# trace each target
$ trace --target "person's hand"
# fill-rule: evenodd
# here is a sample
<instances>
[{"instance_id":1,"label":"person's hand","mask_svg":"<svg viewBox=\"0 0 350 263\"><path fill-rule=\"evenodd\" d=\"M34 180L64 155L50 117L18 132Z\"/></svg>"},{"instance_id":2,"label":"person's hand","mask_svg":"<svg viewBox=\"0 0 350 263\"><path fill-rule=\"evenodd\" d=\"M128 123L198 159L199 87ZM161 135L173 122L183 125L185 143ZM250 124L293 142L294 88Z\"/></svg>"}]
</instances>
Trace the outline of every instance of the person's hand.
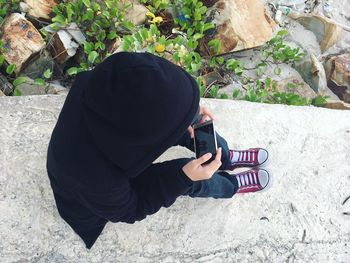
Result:
<instances>
[{"instance_id":1,"label":"person's hand","mask_svg":"<svg viewBox=\"0 0 350 263\"><path fill-rule=\"evenodd\" d=\"M208 118L212 120L214 120L214 115L205 107L200 106L200 110L199 114L202 114L202 117L200 121L198 122L201 123L202 123L208 120ZM190 134L190 135L193 140L194 136L194 130L192 126L189 126L188 129L187 129Z\"/></svg>"},{"instance_id":2,"label":"person's hand","mask_svg":"<svg viewBox=\"0 0 350 263\"><path fill-rule=\"evenodd\" d=\"M208 164L202 165L205 162L210 159L212 155L211 153L207 153L197 159L195 159L189 162L184 166L183 165L182 169L184 172L192 181L196 181L201 180L210 179L217 170L218 170L222 163L221 160L222 153L222 149L220 146L217 150L216 156L214 160Z\"/></svg>"}]
</instances>

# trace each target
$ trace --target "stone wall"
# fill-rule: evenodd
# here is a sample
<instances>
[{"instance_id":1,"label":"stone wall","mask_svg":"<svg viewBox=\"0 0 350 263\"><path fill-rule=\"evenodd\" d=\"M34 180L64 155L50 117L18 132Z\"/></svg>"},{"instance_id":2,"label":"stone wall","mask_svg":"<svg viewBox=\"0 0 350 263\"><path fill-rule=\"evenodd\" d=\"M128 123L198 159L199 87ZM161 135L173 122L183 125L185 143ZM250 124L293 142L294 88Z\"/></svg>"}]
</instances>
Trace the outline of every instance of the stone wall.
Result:
<instances>
[{"instance_id":1,"label":"stone wall","mask_svg":"<svg viewBox=\"0 0 350 263\"><path fill-rule=\"evenodd\" d=\"M350 112L307 107L259 104L240 101L202 99L201 104L210 108L217 118L215 122L218 132L226 138L230 147L238 149L257 146L265 147L270 151L271 159L268 167L274 176L274 185L266 193L235 196L231 199L225 199L179 197L174 205L132 225L121 223L108 223L94 247L89 252L78 237L58 215L45 169L47 144L66 95L46 95L44 96L6 97L0 98L0 254L1 262L72 262L77 263L124 262L312 262L350 262L350 215L350 200L341 205L350 194ZM188 150L178 146L168 150L157 161L195 155Z\"/></svg>"}]
</instances>

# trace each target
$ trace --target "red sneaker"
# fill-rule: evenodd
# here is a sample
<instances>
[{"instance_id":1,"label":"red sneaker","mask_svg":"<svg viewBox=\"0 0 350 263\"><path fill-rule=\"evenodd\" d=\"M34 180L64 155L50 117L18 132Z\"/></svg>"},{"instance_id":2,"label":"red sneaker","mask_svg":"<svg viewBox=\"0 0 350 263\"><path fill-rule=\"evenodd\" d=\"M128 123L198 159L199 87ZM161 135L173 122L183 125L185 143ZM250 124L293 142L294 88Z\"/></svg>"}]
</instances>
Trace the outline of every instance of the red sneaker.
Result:
<instances>
[{"instance_id":1,"label":"red sneaker","mask_svg":"<svg viewBox=\"0 0 350 263\"><path fill-rule=\"evenodd\" d=\"M239 167L254 167L259 166L265 163L268 159L268 151L262 148L250 148L247 150L229 150L230 155L231 165L229 166L229 170L232 170Z\"/></svg>"},{"instance_id":2,"label":"red sneaker","mask_svg":"<svg viewBox=\"0 0 350 263\"><path fill-rule=\"evenodd\" d=\"M255 168L257 169L253 169L240 173L234 175L236 178L238 182L238 189L236 193L245 193L261 191L265 191L271 187L272 183L272 177L269 172L263 169Z\"/></svg>"}]
</instances>

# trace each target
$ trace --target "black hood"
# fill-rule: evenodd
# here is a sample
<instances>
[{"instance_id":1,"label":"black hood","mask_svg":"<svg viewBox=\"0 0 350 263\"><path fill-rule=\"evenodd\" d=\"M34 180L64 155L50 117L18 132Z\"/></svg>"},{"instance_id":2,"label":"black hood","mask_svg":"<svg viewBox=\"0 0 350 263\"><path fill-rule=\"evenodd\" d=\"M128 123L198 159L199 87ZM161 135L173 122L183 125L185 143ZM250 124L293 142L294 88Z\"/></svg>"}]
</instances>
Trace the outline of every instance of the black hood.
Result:
<instances>
[{"instance_id":1,"label":"black hood","mask_svg":"<svg viewBox=\"0 0 350 263\"><path fill-rule=\"evenodd\" d=\"M78 74L73 85L82 87L80 97L80 106L83 116L94 142L104 155L125 172L126 176L133 177L146 168L165 151L177 142L191 124L199 107L199 89L194 79L186 72L178 66L164 59L149 53L136 53L122 52L110 56L104 61L92 70Z\"/></svg>"}]
</instances>

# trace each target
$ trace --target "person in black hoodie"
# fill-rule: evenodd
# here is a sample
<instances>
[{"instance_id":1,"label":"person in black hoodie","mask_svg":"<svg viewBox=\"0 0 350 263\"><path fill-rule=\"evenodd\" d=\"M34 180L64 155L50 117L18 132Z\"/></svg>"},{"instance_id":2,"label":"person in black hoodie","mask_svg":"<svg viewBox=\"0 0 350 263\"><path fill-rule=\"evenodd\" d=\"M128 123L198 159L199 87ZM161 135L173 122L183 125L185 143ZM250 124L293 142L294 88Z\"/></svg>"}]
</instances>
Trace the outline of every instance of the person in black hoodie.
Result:
<instances>
[{"instance_id":1,"label":"person in black hoodie","mask_svg":"<svg viewBox=\"0 0 350 263\"><path fill-rule=\"evenodd\" d=\"M209 153L199 158L182 158L156 163L152 163L171 146L181 145L193 150L193 131L191 127L194 123L201 122L213 115L205 108L199 106L199 89L193 77L180 67L163 58L147 53L122 52L110 56L92 70L78 74L66 98L51 136L48 147L46 168L59 214L85 242L86 247L90 249L98 238L107 222L123 222L131 224L157 212L162 207L168 207L174 203L179 196L228 198L239 192L250 192L265 189L269 182L268 173L262 174L265 170L253 169L248 173L233 175L219 169L233 169L239 166L258 166L267 160L264 148L258 148L241 151L229 150L226 141L216 133L219 147L215 160L207 165L201 165L211 157Z\"/></svg>"}]
</instances>

